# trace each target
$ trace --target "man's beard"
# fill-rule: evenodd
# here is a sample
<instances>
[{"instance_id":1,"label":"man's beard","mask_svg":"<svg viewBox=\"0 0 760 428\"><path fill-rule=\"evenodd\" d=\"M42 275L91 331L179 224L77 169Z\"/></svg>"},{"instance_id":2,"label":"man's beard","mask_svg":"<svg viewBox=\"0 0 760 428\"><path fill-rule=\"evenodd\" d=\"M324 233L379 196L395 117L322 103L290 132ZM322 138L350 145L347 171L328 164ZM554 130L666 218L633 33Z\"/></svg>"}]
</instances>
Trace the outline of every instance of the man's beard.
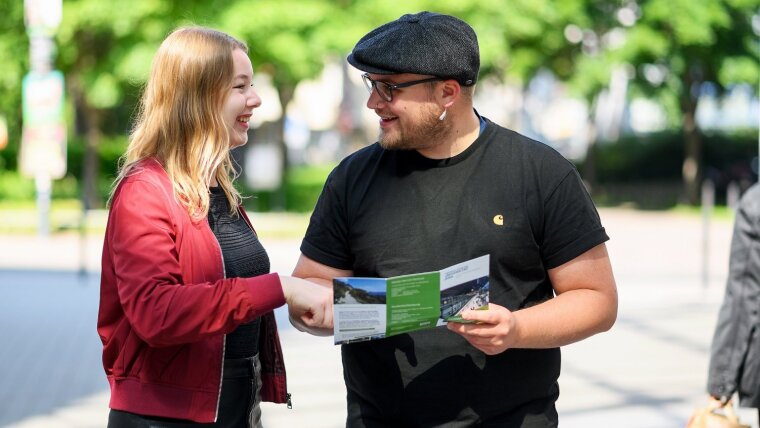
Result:
<instances>
[{"instance_id":1,"label":"man's beard","mask_svg":"<svg viewBox=\"0 0 760 428\"><path fill-rule=\"evenodd\" d=\"M421 150L433 148L440 144L445 136L449 133L451 126L451 122L446 120L442 121L438 119L440 113L435 113L431 107L420 114L421 118L415 123L410 124L407 122L404 127L398 126L393 135L389 136L381 130L378 139L379 144L386 150Z\"/></svg>"}]
</instances>

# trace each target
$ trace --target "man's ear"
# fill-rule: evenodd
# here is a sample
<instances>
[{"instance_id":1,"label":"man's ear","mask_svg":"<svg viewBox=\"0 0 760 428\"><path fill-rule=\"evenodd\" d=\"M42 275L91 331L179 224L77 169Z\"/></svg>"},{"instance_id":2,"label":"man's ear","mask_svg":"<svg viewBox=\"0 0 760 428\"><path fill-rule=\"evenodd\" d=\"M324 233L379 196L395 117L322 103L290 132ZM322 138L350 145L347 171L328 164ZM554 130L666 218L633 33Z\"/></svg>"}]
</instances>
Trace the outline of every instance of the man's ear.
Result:
<instances>
[{"instance_id":1,"label":"man's ear","mask_svg":"<svg viewBox=\"0 0 760 428\"><path fill-rule=\"evenodd\" d=\"M439 94L441 103L443 108L448 109L461 95L462 90L460 84L456 80L452 79L444 80L439 87Z\"/></svg>"}]
</instances>

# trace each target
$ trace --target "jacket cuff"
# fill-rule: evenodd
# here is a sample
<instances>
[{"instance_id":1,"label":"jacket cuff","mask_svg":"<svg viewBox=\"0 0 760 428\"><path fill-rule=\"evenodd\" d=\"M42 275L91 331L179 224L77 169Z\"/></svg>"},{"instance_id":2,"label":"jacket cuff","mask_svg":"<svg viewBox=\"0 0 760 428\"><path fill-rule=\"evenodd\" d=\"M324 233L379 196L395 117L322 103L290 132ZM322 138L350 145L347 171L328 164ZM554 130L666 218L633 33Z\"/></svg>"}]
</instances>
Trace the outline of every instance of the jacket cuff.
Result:
<instances>
[{"instance_id":1,"label":"jacket cuff","mask_svg":"<svg viewBox=\"0 0 760 428\"><path fill-rule=\"evenodd\" d=\"M257 316L275 309L282 306L286 303L278 273L270 273L250 278L246 278L246 288Z\"/></svg>"}]
</instances>

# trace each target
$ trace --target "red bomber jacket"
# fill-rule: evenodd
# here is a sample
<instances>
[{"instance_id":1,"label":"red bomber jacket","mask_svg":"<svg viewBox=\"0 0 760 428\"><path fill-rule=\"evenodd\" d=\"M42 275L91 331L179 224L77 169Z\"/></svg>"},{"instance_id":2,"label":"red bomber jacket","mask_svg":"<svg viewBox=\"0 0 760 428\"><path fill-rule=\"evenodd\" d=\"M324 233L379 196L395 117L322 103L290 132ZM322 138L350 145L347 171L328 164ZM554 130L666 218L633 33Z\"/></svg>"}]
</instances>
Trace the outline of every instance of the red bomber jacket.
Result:
<instances>
[{"instance_id":1,"label":"red bomber jacket","mask_svg":"<svg viewBox=\"0 0 760 428\"><path fill-rule=\"evenodd\" d=\"M262 401L287 402L284 362L272 310L285 303L278 274L268 274L250 278L225 278L221 249L206 219L193 222L185 209L175 200L168 175L156 159L143 160L118 186L112 200L103 246L100 302L97 327L103 346L103 363L111 390L110 408L144 415L187 419L203 423L214 422L217 416L224 357L224 335L243 323L262 317L260 352L262 368ZM241 207L238 212L250 223Z\"/></svg>"}]
</instances>

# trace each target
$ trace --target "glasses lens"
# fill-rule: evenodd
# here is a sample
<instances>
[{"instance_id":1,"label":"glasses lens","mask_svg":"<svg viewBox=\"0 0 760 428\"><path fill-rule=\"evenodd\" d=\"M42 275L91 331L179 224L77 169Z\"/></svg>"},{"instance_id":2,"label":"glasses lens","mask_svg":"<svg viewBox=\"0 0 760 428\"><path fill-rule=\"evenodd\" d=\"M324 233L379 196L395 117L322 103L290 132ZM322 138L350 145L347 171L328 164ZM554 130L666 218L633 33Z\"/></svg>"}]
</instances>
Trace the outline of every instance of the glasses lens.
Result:
<instances>
[{"instance_id":1,"label":"glasses lens","mask_svg":"<svg viewBox=\"0 0 760 428\"><path fill-rule=\"evenodd\" d=\"M388 102L392 101L392 88L388 84L378 81L372 80L367 74L363 74L362 77L364 83L369 93L371 93L373 89L377 91L378 95L379 95Z\"/></svg>"},{"instance_id":2,"label":"glasses lens","mask_svg":"<svg viewBox=\"0 0 760 428\"><path fill-rule=\"evenodd\" d=\"M364 83L369 93L370 92L371 93L373 89L373 83L374 83L369 77L367 74L363 74L362 77Z\"/></svg>"},{"instance_id":3,"label":"glasses lens","mask_svg":"<svg viewBox=\"0 0 760 428\"><path fill-rule=\"evenodd\" d=\"M386 83L377 81L375 81L375 85L378 91L379 95L389 102L392 101L392 87Z\"/></svg>"}]
</instances>

